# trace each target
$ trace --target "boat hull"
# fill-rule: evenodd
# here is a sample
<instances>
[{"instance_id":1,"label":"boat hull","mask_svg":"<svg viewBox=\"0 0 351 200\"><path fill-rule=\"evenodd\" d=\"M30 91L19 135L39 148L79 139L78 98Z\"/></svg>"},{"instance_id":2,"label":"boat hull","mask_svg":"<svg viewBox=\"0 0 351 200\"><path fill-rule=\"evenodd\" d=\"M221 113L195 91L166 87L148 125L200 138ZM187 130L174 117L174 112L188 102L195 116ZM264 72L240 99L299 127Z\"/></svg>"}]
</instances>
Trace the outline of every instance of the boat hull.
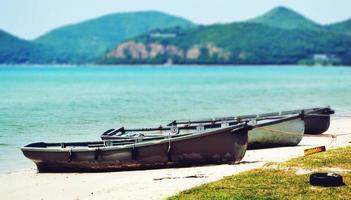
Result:
<instances>
[{"instance_id":1,"label":"boat hull","mask_svg":"<svg viewBox=\"0 0 351 200\"><path fill-rule=\"evenodd\" d=\"M306 116L305 121L305 134L321 134L325 132L329 129L330 123L330 116Z\"/></svg>"},{"instance_id":2,"label":"boat hull","mask_svg":"<svg viewBox=\"0 0 351 200\"><path fill-rule=\"evenodd\" d=\"M317 110L306 114L305 119L305 134L321 134L325 132L329 129L330 123L330 115L335 113L335 111L329 108L325 108L323 109Z\"/></svg>"},{"instance_id":3,"label":"boat hull","mask_svg":"<svg viewBox=\"0 0 351 200\"><path fill-rule=\"evenodd\" d=\"M300 117L298 118L285 120L279 123L265 125L261 127L254 128L253 130L249 131L248 138L248 149L269 148L273 147L288 146L295 146L299 144L303 137L305 124L303 119Z\"/></svg>"},{"instance_id":4,"label":"boat hull","mask_svg":"<svg viewBox=\"0 0 351 200\"><path fill-rule=\"evenodd\" d=\"M330 125L330 116L335 113L335 111L329 107L326 107L322 108L315 108L299 110L291 111L283 111L282 114L292 114L298 112L304 112L305 129L304 133L307 134L321 134L328 130L328 129Z\"/></svg>"},{"instance_id":5,"label":"boat hull","mask_svg":"<svg viewBox=\"0 0 351 200\"><path fill-rule=\"evenodd\" d=\"M178 166L187 166L207 164L231 163L239 163L245 154L247 148L248 134L248 127L234 129L230 128L220 129L207 134L195 134L182 138L159 140L149 142L142 144L129 145L122 148L118 147L86 148L70 148L69 145L64 148L55 148L49 149L26 147L22 148L24 155L36 164L39 172L86 172L113 171L156 168Z\"/></svg>"},{"instance_id":6,"label":"boat hull","mask_svg":"<svg viewBox=\"0 0 351 200\"><path fill-rule=\"evenodd\" d=\"M174 121L168 125L178 125L182 124L185 125L207 123L218 123L222 121L243 120L248 120L260 118L265 117L282 117L302 113L304 116L305 125L305 129L304 134L321 134L328 130L330 123L330 116L336 112L328 106L329 107L324 107L304 109L293 110L287 111L268 113L248 115L237 116L208 119L191 121Z\"/></svg>"}]
</instances>

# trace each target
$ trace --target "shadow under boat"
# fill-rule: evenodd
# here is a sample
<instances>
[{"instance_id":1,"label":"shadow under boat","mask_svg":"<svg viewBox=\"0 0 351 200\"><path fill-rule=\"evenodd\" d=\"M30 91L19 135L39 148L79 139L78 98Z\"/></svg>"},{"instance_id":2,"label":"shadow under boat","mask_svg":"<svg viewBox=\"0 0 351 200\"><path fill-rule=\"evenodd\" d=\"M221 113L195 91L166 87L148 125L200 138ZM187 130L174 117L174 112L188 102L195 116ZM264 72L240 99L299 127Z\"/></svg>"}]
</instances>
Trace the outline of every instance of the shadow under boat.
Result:
<instances>
[{"instance_id":1,"label":"shadow under boat","mask_svg":"<svg viewBox=\"0 0 351 200\"><path fill-rule=\"evenodd\" d=\"M90 172L113 171L156 168L178 166L187 166L207 164L232 164L240 162L244 156L247 148L248 136L248 131L252 128L244 122L227 127L208 130L196 131L175 135L167 135L161 138L157 138L153 137L141 139L141 138L112 140L92 142L58 143L44 143L44 142L29 144L22 148L23 154L35 163L39 172Z\"/></svg>"}]
</instances>

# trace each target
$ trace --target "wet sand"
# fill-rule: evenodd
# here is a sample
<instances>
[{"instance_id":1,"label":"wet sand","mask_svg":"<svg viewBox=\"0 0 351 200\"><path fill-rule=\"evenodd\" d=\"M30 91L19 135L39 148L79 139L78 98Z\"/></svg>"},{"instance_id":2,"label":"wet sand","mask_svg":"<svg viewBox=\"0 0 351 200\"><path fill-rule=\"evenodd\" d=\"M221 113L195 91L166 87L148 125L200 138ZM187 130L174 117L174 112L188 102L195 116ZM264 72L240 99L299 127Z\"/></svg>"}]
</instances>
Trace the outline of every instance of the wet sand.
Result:
<instances>
[{"instance_id":1,"label":"wet sand","mask_svg":"<svg viewBox=\"0 0 351 200\"><path fill-rule=\"evenodd\" d=\"M330 137L304 137L299 146L293 147L286 147L247 151L242 163L238 165L217 165L197 167L133 171L106 173L68 173L38 174L35 169L24 171L4 174L0 174L0 185L1 199L7 200L14 199L61 199L150 199L163 199L185 189L205 183L217 180L223 177L238 173L252 169L261 167L268 162L281 162L303 155L303 150L317 146L325 145L328 149L343 146L351 145L351 135L342 135L346 133L351 133L351 118L333 118L329 130L324 134L333 134L340 135L334 140Z\"/></svg>"}]
</instances>

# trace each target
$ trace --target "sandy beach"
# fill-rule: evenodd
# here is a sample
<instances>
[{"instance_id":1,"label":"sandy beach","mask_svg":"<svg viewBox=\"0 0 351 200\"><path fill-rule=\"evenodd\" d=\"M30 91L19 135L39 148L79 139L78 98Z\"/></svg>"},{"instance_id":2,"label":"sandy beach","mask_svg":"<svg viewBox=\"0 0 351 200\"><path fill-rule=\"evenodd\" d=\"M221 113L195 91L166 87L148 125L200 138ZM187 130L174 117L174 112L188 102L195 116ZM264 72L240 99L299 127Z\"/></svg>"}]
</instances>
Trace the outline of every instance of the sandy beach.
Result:
<instances>
[{"instance_id":1,"label":"sandy beach","mask_svg":"<svg viewBox=\"0 0 351 200\"><path fill-rule=\"evenodd\" d=\"M331 122L331 126L325 134L335 134L339 136L335 139L328 137L304 137L299 146L247 151L242 163L238 165L219 165L185 168L147 170L105 173L70 173L38 174L35 169L25 171L15 172L0 175L0 183L1 199L7 200L14 199L116 199L163 199L185 189L205 183L217 180L225 176L235 174L252 169L261 167L268 162L281 162L303 155L303 150L309 148L317 146L325 145L328 149L343 146L351 145L351 135L343 135L346 133L351 133L351 118L333 118Z\"/></svg>"}]
</instances>

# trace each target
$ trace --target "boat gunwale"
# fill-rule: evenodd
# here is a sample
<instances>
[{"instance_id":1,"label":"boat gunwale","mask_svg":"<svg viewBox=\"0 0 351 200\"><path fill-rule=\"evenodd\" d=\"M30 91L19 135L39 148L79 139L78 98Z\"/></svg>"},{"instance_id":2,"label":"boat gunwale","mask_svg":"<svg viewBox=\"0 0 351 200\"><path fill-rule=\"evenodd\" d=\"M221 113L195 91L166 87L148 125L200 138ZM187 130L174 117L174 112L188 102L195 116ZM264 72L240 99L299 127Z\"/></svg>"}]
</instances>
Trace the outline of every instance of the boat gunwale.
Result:
<instances>
[{"instance_id":1,"label":"boat gunwale","mask_svg":"<svg viewBox=\"0 0 351 200\"><path fill-rule=\"evenodd\" d=\"M153 140L144 142L142 141L131 144L123 145L110 146L96 147L66 147L64 148L57 146L53 148L41 147L27 147L31 144L25 146L21 148L22 151L51 152L72 152L74 149L74 152L95 152L96 150L109 151L127 149L141 147L150 146L158 144L163 144L175 142L189 139L196 138L204 136L216 134L220 132L229 130L233 134L238 134L234 132L244 128L251 129L251 126L244 123L239 124L214 130L210 130L201 132L178 137L174 138L166 138L157 140ZM101 141L102 145L105 141ZM45 144L50 144L49 142ZM112 141L114 140L109 140ZM90 142L85 142L88 143ZM34 144L36 143L31 143ZM65 143L68 144L70 143Z\"/></svg>"},{"instance_id":2,"label":"boat gunwale","mask_svg":"<svg viewBox=\"0 0 351 200\"><path fill-rule=\"evenodd\" d=\"M257 119L260 120L269 120L271 119L273 121L266 122L259 124L250 124L250 121L252 120L246 120L241 122L242 124L243 122L247 123L254 128L255 126L258 127L267 126L295 119L300 118L303 120L303 114L301 113L297 114L293 114L281 116L277 116L276 120L268 117ZM116 137L114 136L107 136L101 137L104 139L102 140L107 140L111 141L116 140L121 140L125 139L128 140L132 140L135 138L139 138L136 136L129 136L131 137L121 135L123 136ZM181 126L176 126L177 128L182 129L187 127L189 128L190 127L194 128L198 125L192 126L183 125ZM216 122L218 123L209 123L201 124L205 126L212 125L220 125L220 122ZM240 124L241 123L237 121L234 121L230 123L234 123L237 122L237 124L230 125L233 126ZM129 132L138 132L131 129L129 130L133 130ZM165 137L160 136L160 138L158 139L162 139ZM148 128L146 129L139 129L142 130L149 130ZM187 133L190 134L196 134L194 133ZM109 138L113 138L114 139L109 139ZM212 128L207 128L210 129Z\"/></svg>"},{"instance_id":3,"label":"boat gunwale","mask_svg":"<svg viewBox=\"0 0 351 200\"><path fill-rule=\"evenodd\" d=\"M225 122L234 123L240 124L240 122L248 122L254 119L259 120L263 120L272 119L272 117L279 119L293 115L301 114L305 115L302 117L309 117L309 113L310 114L323 111L327 112L328 116L336 112L330 108L330 105L325 107L313 108L296 110L277 112L266 113L254 115L244 115L236 117L215 118L211 120L203 119L205 120L189 121L179 121L181 122L174 121L170 123L165 127L161 126L157 128L151 128L129 129L125 129L122 126L124 132L139 132L160 131L164 131L171 130L171 126L176 126L180 130L185 129L189 130L194 129L199 125L209 126L213 125L217 125L224 121ZM121 135L122 136L106 135L102 134L101 137L102 140L113 140L132 139L134 136L129 137ZM190 125L195 124L197 125ZM231 125L237 125L233 124ZM211 128L213 127L208 127Z\"/></svg>"},{"instance_id":4,"label":"boat gunwale","mask_svg":"<svg viewBox=\"0 0 351 200\"><path fill-rule=\"evenodd\" d=\"M253 125L253 128L257 127L261 127L268 126L276 124L281 123L292 120L301 118L299 119L303 120L303 114L298 114L294 115L287 117L279 119L277 119L273 121L266 122L261 124L251 125L252 127Z\"/></svg>"},{"instance_id":5,"label":"boat gunwale","mask_svg":"<svg viewBox=\"0 0 351 200\"><path fill-rule=\"evenodd\" d=\"M324 107L317 107L304 109L300 109L287 111L275 112L258 114L246 115L218 118L209 119L205 119L193 121L190 120L188 121L185 120L177 121L176 120L168 124L168 126L175 125L185 125L194 124L199 123L197 124L204 123L218 123L222 121L234 121L255 119L263 119L269 117L274 117L274 116L278 117L282 117L287 115L298 114L304 113L304 115L308 116L308 114L312 114L312 113L325 110L328 111L328 115L334 114L335 112L334 110L329 107L331 106L326 106Z\"/></svg>"}]
</instances>

